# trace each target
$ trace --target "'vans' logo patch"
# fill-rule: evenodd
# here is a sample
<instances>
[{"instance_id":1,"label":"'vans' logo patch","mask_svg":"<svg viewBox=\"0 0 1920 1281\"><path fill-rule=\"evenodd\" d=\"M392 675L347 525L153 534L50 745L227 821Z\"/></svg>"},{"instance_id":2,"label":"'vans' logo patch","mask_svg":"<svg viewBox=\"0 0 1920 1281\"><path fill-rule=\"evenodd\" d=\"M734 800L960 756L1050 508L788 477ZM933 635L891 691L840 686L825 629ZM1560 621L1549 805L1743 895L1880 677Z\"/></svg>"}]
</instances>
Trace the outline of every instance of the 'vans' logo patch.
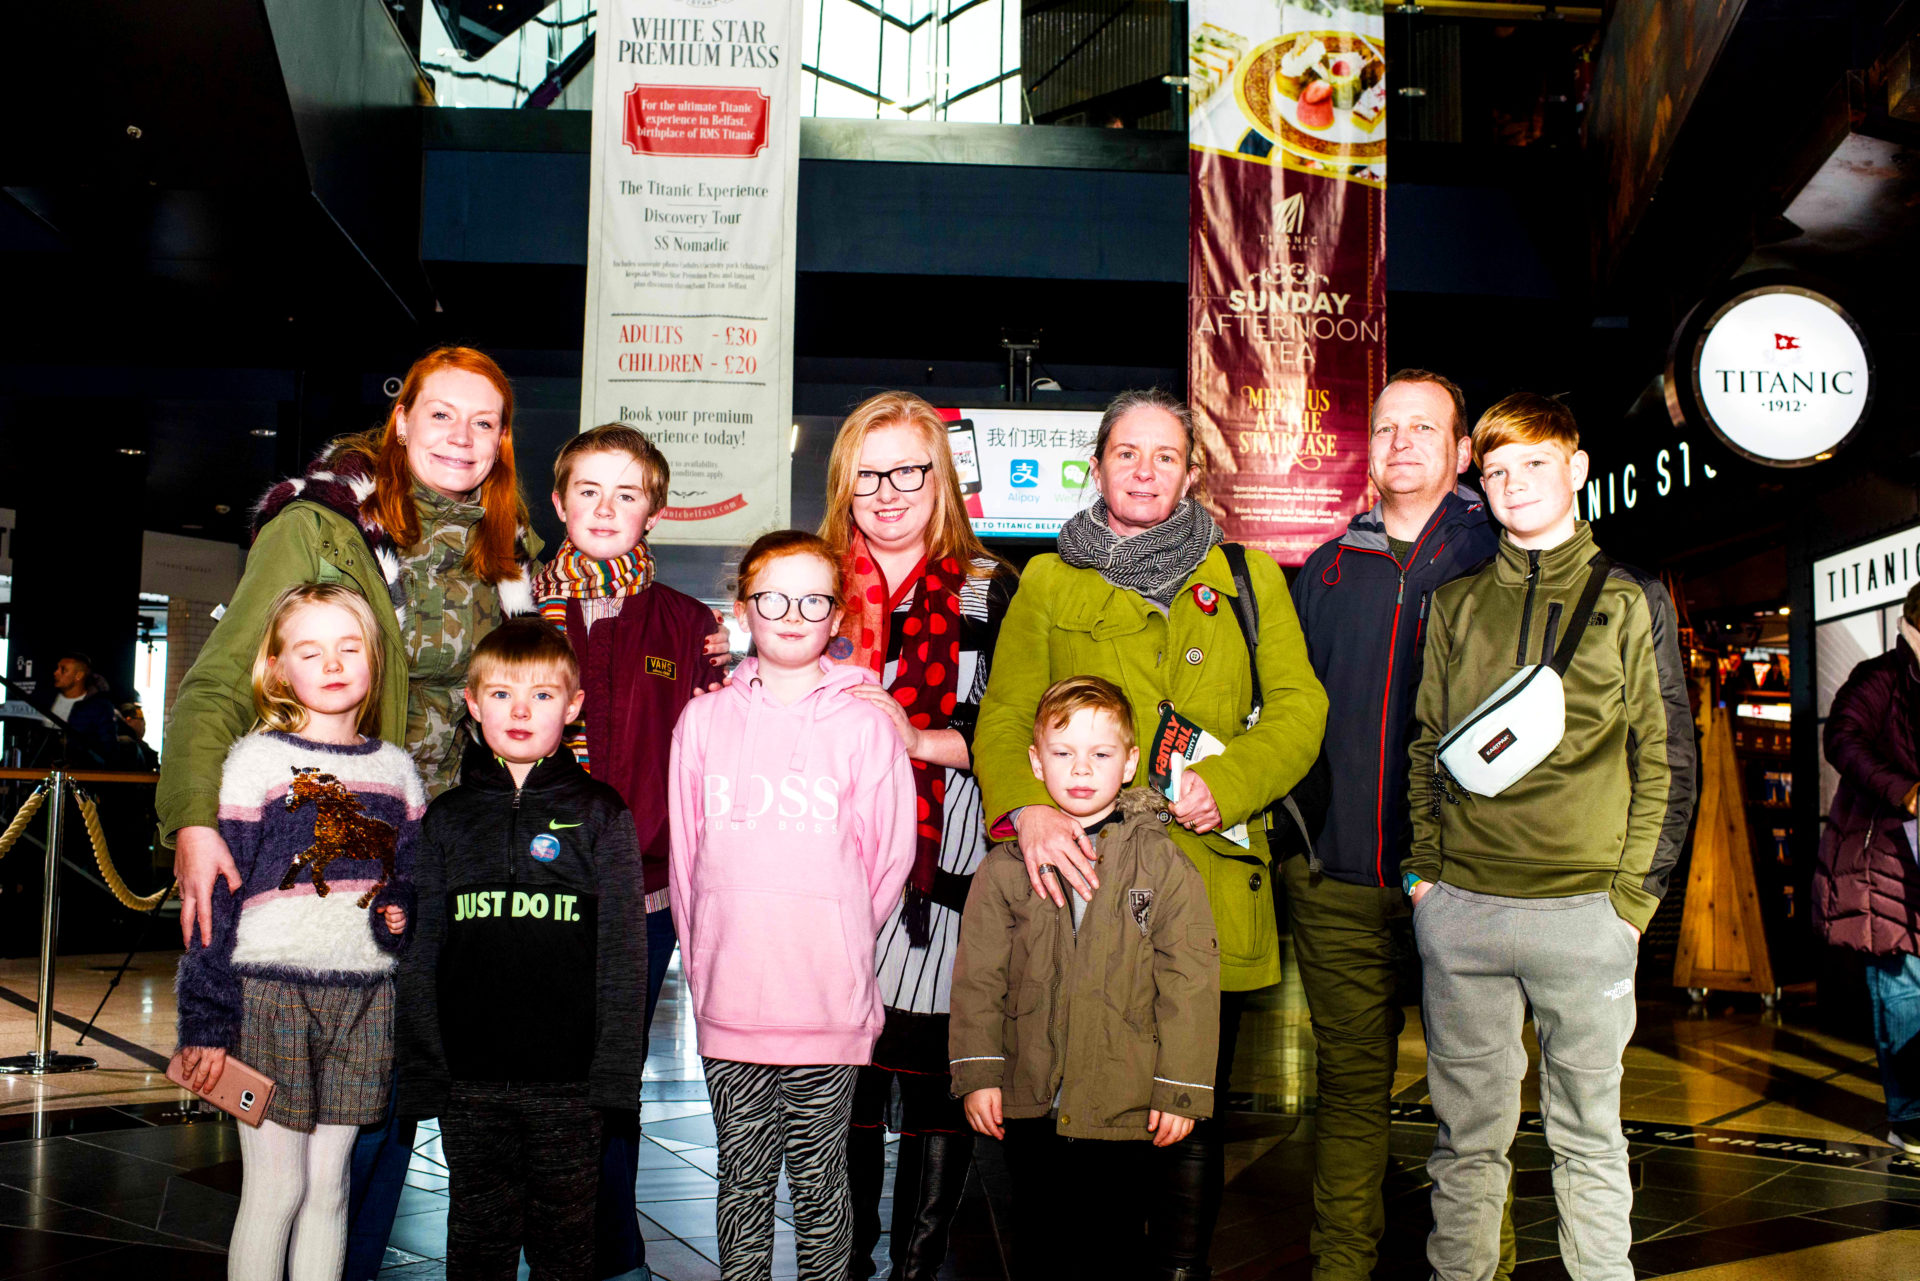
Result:
<instances>
[{"instance_id":1,"label":"'vans' logo patch","mask_svg":"<svg viewBox=\"0 0 1920 1281\"><path fill-rule=\"evenodd\" d=\"M648 655L645 660L645 668L646 674L672 680L676 674L676 665L674 661L667 659Z\"/></svg>"},{"instance_id":2,"label":"'vans' logo patch","mask_svg":"<svg viewBox=\"0 0 1920 1281\"><path fill-rule=\"evenodd\" d=\"M1503 729L1478 750L1478 754L1486 761L1490 763L1513 744L1516 740L1515 734L1509 729Z\"/></svg>"},{"instance_id":3,"label":"'vans' logo patch","mask_svg":"<svg viewBox=\"0 0 1920 1281\"><path fill-rule=\"evenodd\" d=\"M1152 888L1134 888L1128 890L1128 899L1131 914L1143 937L1148 936L1154 893Z\"/></svg>"}]
</instances>

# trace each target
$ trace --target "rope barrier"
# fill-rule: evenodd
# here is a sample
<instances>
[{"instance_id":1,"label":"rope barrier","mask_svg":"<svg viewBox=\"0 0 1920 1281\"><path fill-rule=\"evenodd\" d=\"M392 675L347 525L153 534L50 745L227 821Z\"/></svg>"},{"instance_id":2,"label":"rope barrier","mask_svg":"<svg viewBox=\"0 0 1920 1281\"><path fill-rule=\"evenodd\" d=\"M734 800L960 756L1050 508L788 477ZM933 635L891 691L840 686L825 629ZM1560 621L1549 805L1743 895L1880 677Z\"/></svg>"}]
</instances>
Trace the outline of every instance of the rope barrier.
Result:
<instances>
[{"instance_id":1,"label":"rope barrier","mask_svg":"<svg viewBox=\"0 0 1920 1281\"><path fill-rule=\"evenodd\" d=\"M43 784L34 790L12 821L0 835L0 856L4 856L19 839L43 802L47 788Z\"/></svg>"},{"instance_id":2,"label":"rope barrier","mask_svg":"<svg viewBox=\"0 0 1920 1281\"><path fill-rule=\"evenodd\" d=\"M124 906L133 911L146 912L155 910L174 893L178 882L170 883L166 888L146 896L136 895L119 875L109 853L96 802L82 789L75 786L74 797L92 844L98 868L111 893Z\"/></svg>"}]
</instances>

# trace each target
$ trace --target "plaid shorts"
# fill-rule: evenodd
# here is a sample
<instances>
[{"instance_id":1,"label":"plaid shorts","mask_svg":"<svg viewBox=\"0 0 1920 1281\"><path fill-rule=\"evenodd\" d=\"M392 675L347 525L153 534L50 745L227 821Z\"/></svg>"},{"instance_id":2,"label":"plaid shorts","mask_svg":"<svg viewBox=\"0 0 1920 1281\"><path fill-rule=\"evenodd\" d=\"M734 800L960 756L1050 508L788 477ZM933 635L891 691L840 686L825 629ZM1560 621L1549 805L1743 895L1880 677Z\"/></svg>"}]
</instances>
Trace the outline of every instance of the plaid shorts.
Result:
<instances>
[{"instance_id":1,"label":"plaid shorts","mask_svg":"<svg viewBox=\"0 0 1920 1281\"><path fill-rule=\"evenodd\" d=\"M311 1132L317 1124L361 1126L380 1122L387 1112L394 1060L394 983L388 976L367 987L324 985L242 977L243 1019L237 1058L274 1080L277 1086L265 1118L296 1131Z\"/></svg>"}]
</instances>

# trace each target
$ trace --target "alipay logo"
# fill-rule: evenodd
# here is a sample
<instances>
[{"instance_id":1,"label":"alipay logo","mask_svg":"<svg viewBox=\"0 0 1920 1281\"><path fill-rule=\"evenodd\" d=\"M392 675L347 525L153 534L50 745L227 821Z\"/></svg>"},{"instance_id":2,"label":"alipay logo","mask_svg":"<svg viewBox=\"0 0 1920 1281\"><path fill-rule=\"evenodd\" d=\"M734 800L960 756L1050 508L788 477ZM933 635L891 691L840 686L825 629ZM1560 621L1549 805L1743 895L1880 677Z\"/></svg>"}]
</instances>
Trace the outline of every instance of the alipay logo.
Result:
<instances>
[{"instance_id":1,"label":"alipay logo","mask_svg":"<svg viewBox=\"0 0 1920 1281\"><path fill-rule=\"evenodd\" d=\"M1034 488L1038 486L1040 471L1038 461L1033 459L1013 459L1010 465L1010 485L1014 488Z\"/></svg>"}]
</instances>

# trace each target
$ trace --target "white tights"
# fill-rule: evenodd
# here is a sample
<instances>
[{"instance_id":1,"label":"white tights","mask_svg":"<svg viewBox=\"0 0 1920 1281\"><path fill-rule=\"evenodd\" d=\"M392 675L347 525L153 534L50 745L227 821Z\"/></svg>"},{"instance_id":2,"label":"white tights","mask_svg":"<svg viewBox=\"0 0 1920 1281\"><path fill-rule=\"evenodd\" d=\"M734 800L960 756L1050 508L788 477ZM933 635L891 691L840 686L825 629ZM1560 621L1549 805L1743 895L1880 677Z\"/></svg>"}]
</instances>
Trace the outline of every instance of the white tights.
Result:
<instances>
[{"instance_id":1,"label":"white tights","mask_svg":"<svg viewBox=\"0 0 1920 1281\"><path fill-rule=\"evenodd\" d=\"M238 1126L243 1169L241 1200L229 1248L228 1281L281 1281L283 1272L288 1281L338 1281L344 1264L351 1155L359 1129L349 1125L320 1125L309 1135L264 1119L258 1127Z\"/></svg>"}]
</instances>

